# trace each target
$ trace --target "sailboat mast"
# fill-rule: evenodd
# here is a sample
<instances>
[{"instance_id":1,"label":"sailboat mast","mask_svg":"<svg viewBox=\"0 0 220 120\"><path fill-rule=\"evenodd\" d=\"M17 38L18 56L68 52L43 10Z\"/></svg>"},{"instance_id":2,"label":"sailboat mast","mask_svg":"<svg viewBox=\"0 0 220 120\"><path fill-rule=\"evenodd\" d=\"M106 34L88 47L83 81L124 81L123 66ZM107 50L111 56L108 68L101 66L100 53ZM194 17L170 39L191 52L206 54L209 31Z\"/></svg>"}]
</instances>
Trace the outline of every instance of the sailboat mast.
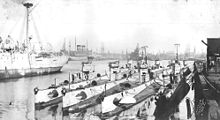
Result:
<instances>
[{"instance_id":1,"label":"sailboat mast","mask_svg":"<svg viewBox=\"0 0 220 120\"><path fill-rule=\"evenodd\" d=\"M26 2L22 4L26 7L26 39L25 43L28 47L29 45L29 7L30 9L33 5L33 4L29 2Z\"/></svg>"}]
</instances>

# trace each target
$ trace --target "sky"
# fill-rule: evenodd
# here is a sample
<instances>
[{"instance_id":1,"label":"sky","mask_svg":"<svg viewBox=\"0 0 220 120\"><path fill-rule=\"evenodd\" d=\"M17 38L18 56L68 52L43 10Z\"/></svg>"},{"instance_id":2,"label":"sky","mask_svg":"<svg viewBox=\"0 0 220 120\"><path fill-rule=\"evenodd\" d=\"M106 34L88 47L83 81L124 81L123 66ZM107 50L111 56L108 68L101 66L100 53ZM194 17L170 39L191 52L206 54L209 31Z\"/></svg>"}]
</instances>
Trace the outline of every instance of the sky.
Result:
<instances>
[{"instance_id":1,"label":"sky","mask_svg":"<svg viewBox=\"0 0 220 120\"><path fill-rule=\"evenodd\" d=\"M45 42L49 42L55 50L61 49L64 41L70 41L73 50L74 48L74 42L76 37L77 44L85 44L88 40L89 48L95 51L99 51L102 44L104 45L106 51L122 53L122 51L126 51L130 52L135 49L138 42L140 46L148 46L147 52L157 53L158 52L175 51L175 45L176 43L180 44L180 52L183 53L189 49L193 51L195 47L197 53L206 52L206 46L200 41L212 37L220 37L220 1L216 0L32 0L35 6L31 13L30 22L30 33L33 38L33 40ZM26 38L24 36L25 26L24 20L25 14L25 9L22 5L23 0L0 0L0 27L0 34L4 39L9 33L15 40L22 41Z\"/></svg>"}]
</instances>

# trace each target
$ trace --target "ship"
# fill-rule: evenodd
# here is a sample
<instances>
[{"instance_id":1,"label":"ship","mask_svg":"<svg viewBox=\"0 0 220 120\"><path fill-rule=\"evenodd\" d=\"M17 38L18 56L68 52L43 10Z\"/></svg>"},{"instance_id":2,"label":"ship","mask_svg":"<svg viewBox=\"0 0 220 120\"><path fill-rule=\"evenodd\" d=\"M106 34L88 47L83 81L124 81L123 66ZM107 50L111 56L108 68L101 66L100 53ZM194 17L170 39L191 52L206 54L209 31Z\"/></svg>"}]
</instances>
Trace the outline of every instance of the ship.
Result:
<instances>
[{"instance_id":1,"label":"ship","mask_svg":"<svg viewBox=\"0 0 220 120\"><path fill-rule=\"evenodd\" d=\"M220 75L220 65L219 67L220 53L219 49L220 47L220 38L207 38L207 43L202 40L202 42L206 45L207 49L207 51L206 60L197 60L194 65L195 71L195 84L196 82L195 89L195 116L197 120L209 120L220 119L220 106L219 108L220 100L220 81L219 83Z\"/></svg>"},{"instance_id":2,"label":"ship","mask_svg":"<svg viewBox=\"0 0 220 120\"><path fill-rule=\"evenodd\" d=\"M77 45L77 47L76 51L71 51L70 59L73 61L78 61L87 59L87 57L92 55L92 51L90 50L87 49L89 48L86 49L85 45Z\"/></svg>"},{"instance_id":3,"label":"ship","mask_svg":"<svg viewBox=\"0 0 220 120\"><path fill-rule=\"evenodd\" d=\"M75 50L72 50L72 45L70 41L68 42L70 43L66 43L66 40L64 40L63 47L61 51L62 52L68 55L69 57L69 61L85 61L89 58L87 57L93 57L92 54L92 50L89 50L88 47L88 42L87 45L81 44L77 44L76 41L76 36L75 38Z\"/></svg>"},{"instance_id":4,"label":"ship","mask_svg":"<svg viewBox=\"0 0 220 120\"><path fill-rule=\"evenodd\" d=\"M26 17L26 37L25 42L20 45L17 44L12 40L10 34L4 43L1 37L1 45L4 47L1 47L0 54L0 80L13 78L26 77L48 74L53 73L60 72L63 66L67 63L68 59L68 57L62 53L60 51L59 53L44 51L36 52L33 48L32 50L30 41L32 38L29 34L29 19L30 13L32 9L31 8L33 7L33 3L32 3L28 1L22 3L24 7L25 7L27 12Z\"/></svg>"}]
</instances>

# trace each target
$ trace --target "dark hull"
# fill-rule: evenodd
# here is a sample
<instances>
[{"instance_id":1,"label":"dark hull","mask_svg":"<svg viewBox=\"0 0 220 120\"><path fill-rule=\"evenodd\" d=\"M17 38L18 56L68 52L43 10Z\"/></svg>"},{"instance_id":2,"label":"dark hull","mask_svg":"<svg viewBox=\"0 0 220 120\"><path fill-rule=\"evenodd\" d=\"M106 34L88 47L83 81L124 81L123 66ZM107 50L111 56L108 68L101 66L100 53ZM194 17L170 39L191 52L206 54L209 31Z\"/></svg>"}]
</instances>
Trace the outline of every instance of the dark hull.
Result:
<instances>
[{"instance_id":1,"label":"dark hull","mask_svg":"<svg viewBox=\"0 0 220 120\"><path fill-rule=\"evenodd\" d=\"M51 74L52 73L56 73L61 71L62 66L57 66L59 67L54 67L38 68L22 69L10 69L0 70L0 80L14 78L29 77L41 75Z\"/></svg>"},{"instance_id":2,"label":"dark hull","mask_svg":"<svg viewBox=\"0 0 220 120\"><path fill-rule=\"evenodd\" d=\"M58 103L62 102L62 97L58 97L58 98L52 100L48 102L36 103L35 104L35 110L40 110L52 105L58 104Z\"/></svg>"}]
</instances>

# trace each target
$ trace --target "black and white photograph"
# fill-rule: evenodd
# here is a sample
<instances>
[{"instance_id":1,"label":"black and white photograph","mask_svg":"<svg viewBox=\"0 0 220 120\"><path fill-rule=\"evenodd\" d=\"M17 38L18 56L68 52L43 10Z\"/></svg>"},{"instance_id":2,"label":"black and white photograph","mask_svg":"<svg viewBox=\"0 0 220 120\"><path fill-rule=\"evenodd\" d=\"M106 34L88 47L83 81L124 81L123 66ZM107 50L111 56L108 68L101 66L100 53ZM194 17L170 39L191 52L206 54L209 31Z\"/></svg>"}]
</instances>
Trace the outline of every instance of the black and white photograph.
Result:
<instances>
[{"instance_id":1,"label":"black and white photograph","mask_svg":"<svg viewBox=\"0 0 220 120\"><path fill-rule=\"evenodd\" d=\"M0 0L0 120L220 120L220 0Z\"/></svg>"}]
</instances>

